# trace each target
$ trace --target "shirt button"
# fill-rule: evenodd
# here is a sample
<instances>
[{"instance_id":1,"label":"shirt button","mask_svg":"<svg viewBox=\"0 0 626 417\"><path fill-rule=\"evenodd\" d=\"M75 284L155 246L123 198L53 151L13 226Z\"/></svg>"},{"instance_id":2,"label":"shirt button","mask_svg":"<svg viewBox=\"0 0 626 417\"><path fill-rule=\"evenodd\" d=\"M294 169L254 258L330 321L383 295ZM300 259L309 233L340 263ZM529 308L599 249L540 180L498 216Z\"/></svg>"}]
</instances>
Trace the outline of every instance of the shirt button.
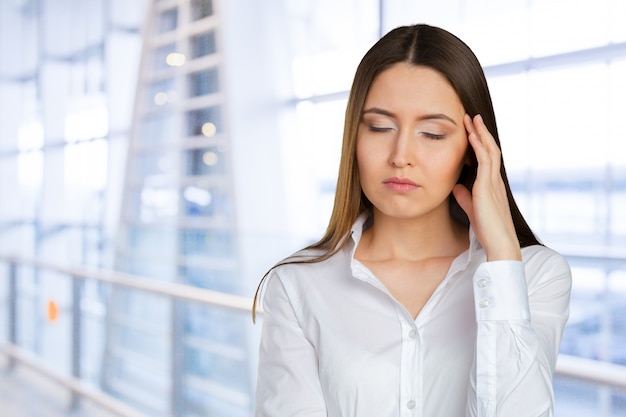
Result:
<instances>
[{"instance_id":1,"label":"shirt button","mask_svg":"<svg viewBox=\"0 0 626 417\"><path fill-rule=\"evenodd\" d=\"M410 338L414 339L415 338L417 333L415 329L412 329L408 334Z\"/></svg>"},{"instance_id":2,"label":"shirt button","mask_svg":"<svg viewBox=\"0 0 626 417\"><path fill-rule=\"evenodd\" d=\"M489 307L490 303L491 302L487 299L484 299L479 302L479 306L482 308L486 308Z\"/></svg>"},{"instance_id":3,"label":"shirt button","mask_svg":"<svg viewBox=\"0 0 626 417\"><path fill-rule=\"evenodd\" d=\"M414 400L409 400L411 401L408 401L406 405L408 409L412 409L415 408L416 404Z\"/></svg>"},{"instance_id":4,"label":"shirt button","mask_svg":"<svg viewBox=\"0 0 626 417\"><path fill-rule=\"evenodd\" d=\"M488 286L489 282L488 280L483 278L484 279L480 279L477 284L479 288L486 288Z\"/></svg>"}]
</instances>

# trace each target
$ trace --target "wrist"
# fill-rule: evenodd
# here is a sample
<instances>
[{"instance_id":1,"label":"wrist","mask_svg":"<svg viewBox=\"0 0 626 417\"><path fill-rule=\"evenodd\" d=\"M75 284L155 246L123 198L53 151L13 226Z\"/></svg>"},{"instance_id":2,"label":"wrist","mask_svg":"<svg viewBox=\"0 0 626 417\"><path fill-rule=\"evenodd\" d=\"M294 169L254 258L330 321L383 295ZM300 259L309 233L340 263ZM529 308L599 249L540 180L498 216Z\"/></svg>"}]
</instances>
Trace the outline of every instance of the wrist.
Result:
<instances>
[{"instance_id":1,"label":"wrist","mask_svg":"<svg viewBox=\"0 0 626 417\"><path fill-rule=\"evenodd\" d=\"M502 247L492 250L486 250L487 261L494 261L509 260L522 261L521 249L518 244L517 246L510 247L508 248Z\"/></svg>"}]
</instances>

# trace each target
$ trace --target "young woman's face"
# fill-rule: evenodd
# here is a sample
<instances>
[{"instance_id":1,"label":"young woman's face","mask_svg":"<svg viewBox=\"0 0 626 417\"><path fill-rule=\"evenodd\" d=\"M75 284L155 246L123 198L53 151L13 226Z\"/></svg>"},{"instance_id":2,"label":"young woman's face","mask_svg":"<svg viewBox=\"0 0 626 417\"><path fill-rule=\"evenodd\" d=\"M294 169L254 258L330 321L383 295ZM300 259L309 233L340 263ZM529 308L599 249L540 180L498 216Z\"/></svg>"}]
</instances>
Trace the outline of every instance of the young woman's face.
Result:
<instances>
[{"instance_id":1,"label":"young woman's face","mask_svg":"<svg viewBox=\"0 0 626 417\"><path fill-rule=\"evenodd\" d=\"M464 162L468 145L467 135L463 122L465 111L455 91L441 74L429 68L399 62L383 72L374 80L366 99L359 127L357 142L357 160L363 192L374 206L376 214L406 219L424 217L437 213L442 215L449 212L448 198L459 177Z\"/></svg>"}]
</instances>

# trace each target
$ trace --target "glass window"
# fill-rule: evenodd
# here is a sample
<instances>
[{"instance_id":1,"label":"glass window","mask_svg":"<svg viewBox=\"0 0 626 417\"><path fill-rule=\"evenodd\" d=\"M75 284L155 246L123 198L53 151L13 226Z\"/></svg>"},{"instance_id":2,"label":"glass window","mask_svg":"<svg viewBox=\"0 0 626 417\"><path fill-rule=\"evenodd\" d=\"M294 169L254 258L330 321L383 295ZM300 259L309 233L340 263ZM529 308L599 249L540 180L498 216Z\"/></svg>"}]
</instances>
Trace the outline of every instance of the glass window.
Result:
<instances>
[{"instance_id":1,"label":"glass window","mask_svg":"<svg viewBox=\"0 0 626 417\"><path fill-rule=\"evenodd\" d=\"M171 31L177 29L178 10L177 8L173 8L164 11L158 16L156 28L158 33L163 33Z\"/></svg>"},{"instance_id":2,"label":"glass window","mask_svg":"<svg viewBox=\"0 0 626 417\"><path fill-rule=\"evenodd\" d=\"M286 43L295 55L292 62L292 80L296 97L303 98L320 94L325 94L349 90L355 70L362 56L378 38L379 22L378 12L380 7L379 0L341 1L322 0L313 2L284 2L288 15L286 23L287 29Z\"/></svg>"},{"instance_id":3,"label":"glass window","mask_svg":"<svg viewBox=\"0 0 626 417\"><path fill-rule=\"evenodd\" d=\"M180 136L178 129L178 118L176 114L167 112L169 113L154 113L144 118L141 122L139 128L139 135L138 139L143 143L149 143L153 144L158 143L171 143L179 140Z\"/></svg>"},{"instance_id":4,"label":"glass window","mask_svg":"<svg viewBox=\"0 0 626 417\"><path fill-rule=\"evenodd\" d=\"M191 17L192 21L198 20L213 15L213 4L212 0L191 0Z\"/></svg>"},{"instance_id":5,"label":"glass window","mask_svg":"<svg viewBox=\"0 0 626 417\"><path fill-rule=\"evenodd\" d=\"M216 147L194 149L186 151L186 159L185 164L187 172L187 175L197 176L214 175L221 175L226 173L226 156Z\"/></svg>"},{"instance_id":6,"label":"glass window","mask_svg":"<svg viewBox=\"0 0 626 417\"><path fill-rule=\"evenodd\" d=\"M188 82L188 91L189 97L193 97L216 93L220 90L218 76L218 68L210 68L208 69L192 73L187 76Z\"/></svg>"},{"instance_id":7,"label":"glass window","mask_svg":"<svg viewBox=\"0 0 626 417\"><path fill-rule=\"evenodd\" d=\"M154 49L153 53L152 64L152 68L156 70L160 70L162 69L169 68L167 61L167 57L172 53L176 52L176 44L172 43L173 44L168 44Z\"/></svg>"},{"instance_id":8,"label":"glass window","mask_svg":"<svg viewBox=\"0 0 626 417\"><path fill-rule=\"evenodd\" d=\"M43 176L44 158L43 152L39 150L31 150L33 151L21 152L17 155L17 177L19 185L29 190L37 189L41 184Z\"/></svg>"},{"instance_id":9,"label":"glass window","mask_svg":"<svg viewBox=\"0 0 626 417\"><path fill-rule=\"evenodd\" d=\"M116 299L125 301L119 304L115 312L117 317L123 317L127 315L131 316L136 320L145 321L145 327L148 329L154 326L154 320L159 321L166 320L170 312L168 307L169 303L167 297L142 291L130 289L122 289L116 286Z\"/></svg>"},{"instance_id":10,"label":"glass window","mask_svg":"<svg viewBox=\"0 0 626 417\"><path fill-rule=\"evenodd\" d=\"M96 139L96 140L71 144L65 147L64 152L64 175L66 184L71 187L88 188L95 190L100 190L105 187L107 179L107 168L108 161L107 157L108 143L105 139Z\"/></svg>"},{"instance_id":11,"label":"glass window","mask_svg":"<svg viewBox=\"0 0 626 417\"><path fill-rule=\"evenodd\" d=\"M612 230L615 235L615 239L617 242L617 235L621 236L621 246L626 246L626 242L624 238L626 238L626 215L623 214L626 213L626 175L621 181L620 189L614 191L611 196L610 205L610 230Z\"/></svg>"},{"instance_id":12,"label":"glass window","mask_svg":"<svg viewBox=\"0 0 626 417\"><path fill-rule=\"evenodd\" d=\"M198 136L206 133L207 126L212 126L210 129L216 132L221 132L221 108L217 106L210 107L194 110L187 112L187 136Z\"/></svg>"},{"instance_id":13,"label":"glass window","mask_svg":"<svg viewBox=\"0 0 626 417\"><path fill-rule=\"evenodd\" d=\"M290 229L294 234L313 239L323 231L332 211L336 179L341 149L343 121L346 103L344 99L315 103L304 100L297 104L295 111L295 117L298 129L291 139L283 143L283 163L287 172L285 183L291 200L297 203L297 208L290 217Z\"/></svg>"},{"instance_id":14,"label":"glass window","mask_svg":"<svg viewBox=\"0 0 626 417\"><path fill-rule=\"evenodd\" d=\"M240 417L249 417L253 411L249 411L250 405L247 401L247 398L242 401L242 396L235 395L231 392L223 396L218 397L214 393L196 386L187 385L184 391L184 407L189 416L217 416ZM244 409L241 404L248 404Z\"/></svg>"},{"instance_id":15,"label":"glass window","mask_svg":"<svg viewBox=\"0 0 626 417\"><path fill-rule=\"evenodd\" d=\"M246 331L241 331L250 325L247 321L248 317L222 309L211 308L207 306L190 303L184 305L185 326L185 330L188 334L216 344L220 344L236 348L241 346L245 346L246 338Z\"/></svg>"},{"instance_id":16,"label":"glass window","mask_svg":"<svg viewBox=\"0 0 626 417\"><path fill-rule=\"evenodd\" d=\"M176 98L175 79L171 78L167 79L156 81L146 87L146 108L150 110L170 105L176 102Z\"/></svg>"},{"instance_id":17,"label":"glass window","mask_svg":"<svg viewBox=\"0 0 626 417\"><path fill-rule=\"evenodd\" d=\"M136 254L143 255L147 258L160 258L167 259L173 256L172 251L175 247L176 234L172 228L156 225L137 225L128 229L127 245L127 249L134 251ZM127 272L142 274L144 270L131 269ZM147 262L146 266L150 265Z\"/></svg>"},{"instance_id":18,"label":"glass window","mask_svg":"<svg viewBox=\"0 0 626 417\"><path fill-rule=\"evenodd\" d=\"M213 30L208 32L199 34L191 37L190 39L190 43L191 59L198 58L216 53L217 49L215 33Z\"/></svg>"},{"instance_id":19,"label":"glass window","mask_svg":"<svg viewBox=\"0 0 626 417\"><path fill-rule=\"evenodd\" d=\"M119 323L120 328L116 326L111 335L121 347L110 353L107 362L108 371L112 372L126 384L137 387L138 391L167 392L167 379L169 375L164 365L169 357L165 354L157 351L167 339L167 335L153 335L142 333L132 329L122 327L126 323ZM160 401L159 396L152 396L147 400L151 403ZM117 395L125 395L118 391ZM114 391L116 387L109 388ZM142 360L136 360L140 356Z\"/></svg>"},{"instance_id":20,"label":"glass window","mask_svg":"<svg viewBox=\"0 0 626 417\"><path fill-rule=\"evenodd\" d=\"M244 352L234 347L227 350L219 349L225 353L213 352L189 348L185 349L185 368L190 374L198 376L220 385L237 391L242 389L241 382L247 378L248 372L247 367L242 365L245 359Z\"/></svg>"},{"instance_id":21,"label":"glass window","mask_svg":"<svg viewBox=\"0 0 626 417\"><path fill-rule=\"evenodd\" d=\"M213 267L187 266L180 267L180 273L182 282L201 288L203 288L230 293L233 293L238 285L237 276L234 270L224 269L216 269Z\"/></svg>"},{"instance_id":22,"label":"glass window","mask_svg":"<svg viewBox=\"0 0 626 417\"><path fill-rule=\"evenodd\" d=\"M579 190L557 189L553 189L546 192L543 197L542 208L542 216L545 216L545 225L544 230L549 233L582 234L589 234L597 231L597 221L599 214L598 197L592 192Z\"/></svg>"},{"instance_id":23,"label":"glass window","mask_svg":"<svg viewBox=\"0 0 626 417\"><path fill-rule=\"evenodd\" d=\"M626 336L626 296L624 292L626 271L618 270L608 273L600 268L584 267L574 265L572 266L573 278L572 300L570 318L562 341L561 352L586 358L616 363L626 365L626 353L623 348Z\"/></svg>"},{"instance_id":24,"label":"glass window","mask_svg":"<svg viewBox=\"0 0 626 417\"><path fill-rule=\"evenodd\" d=\"M141 190L139 197L139 207L140 219L144 222L152 222L158 219L164 219L176 216L178 213L178 194L176 188L170 186L154 185L156 186L146 185Z\"/></svg>"},{"instance_id":25,"label":"glass window","mask_svg":"<svg viewBox=\"0 0 626 417\"><path fill-rule=\"evenodd\" d=\"M233 215L232 196L226 189L215 187L206 188L195 185L188 185L182 191L182 197L183 211L186 216L193 217L205 217L221 223L232 220Z\"/></svg>"},{"instance_id":26,"label":"glass window","mask_svg":"<svg viewBox=\"0 0 626 417\"><path fill-rule=\"evenodd\" d=\"M180 234L180 242L181 248L180 253L186 255L200 255L211 258L228 258L233 257L235 253L234 238L232 231L208 230L195 230L183 230Z\"/></svg>"},{"instance_id":27,"label":"glass window","mask_svg":"<svg viewBox=\"0 0 626 417\"><path fill-rule=\"evenodd\" d=\"M177 159L177 153L169 150L163 150L156 152L146 152L138 155L136 168L134 172L134 178L143 178L162 175L171 176L176 176L179 167Z\"/></svg>"}]
</instances>

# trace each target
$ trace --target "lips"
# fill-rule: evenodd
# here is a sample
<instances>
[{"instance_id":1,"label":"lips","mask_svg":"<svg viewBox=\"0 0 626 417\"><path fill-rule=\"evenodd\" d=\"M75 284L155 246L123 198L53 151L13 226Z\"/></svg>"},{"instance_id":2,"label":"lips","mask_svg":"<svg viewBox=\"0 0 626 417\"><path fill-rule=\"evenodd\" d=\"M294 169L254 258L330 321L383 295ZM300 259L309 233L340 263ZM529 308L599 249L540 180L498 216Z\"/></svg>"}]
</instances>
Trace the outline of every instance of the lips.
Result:
<instances>
[{"instance_id":1,"label":"lips","mask_svg":"<svg viewBox=\"0 0 626 417\"><path fill-rule=\"evenodd\" d=\"M406 178L393 177L385 180L384 179L383 183L387 188L397 192L408 192L417 189L419 185L412 181Z\"/></svg>"}]
</instances>

